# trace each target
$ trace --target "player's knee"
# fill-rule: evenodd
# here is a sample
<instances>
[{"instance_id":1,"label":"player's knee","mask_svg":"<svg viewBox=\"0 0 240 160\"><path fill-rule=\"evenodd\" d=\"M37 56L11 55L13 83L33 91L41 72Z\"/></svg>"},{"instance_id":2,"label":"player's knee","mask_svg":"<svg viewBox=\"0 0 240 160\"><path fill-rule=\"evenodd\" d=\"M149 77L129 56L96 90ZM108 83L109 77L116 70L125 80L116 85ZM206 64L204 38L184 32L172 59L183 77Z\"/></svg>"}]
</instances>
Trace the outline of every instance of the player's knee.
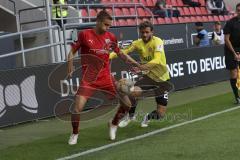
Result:
<instances>
[{"instance_id":1,"label":"player's knee","mask_svg":"<svg viewBox=\"0 0 240 160\"><path fill-rule=\"evenodd\" d=\"M132 104L131 101L127 95L122 96L120 98L120 102L121 106L123 106L129 108L130 108Z\"/></svg>"},{"instance_id":2,"label":"player's knee","mask_svg":"<svg viewBox=\"0 0 240 160\"><path fill-rule=\"evenodd\" d=\"M74 109L74 113L80 113L80 109L75 107Z\"/></svg>"},{"instance_id":3,"label":"player's knee","mask_svg":"<svg viewBox=\"0 0 240 160\"><path fill-rule=\"evenodd\" d=\"M74 110L75 113L80 113L81 112L83 107L82 107L79 105L75 105Z\"/></svg>"},{"instance_id":4,"label":"player's knee","mask_svg":"<svg viewBox=\"0 0 240 160\"><path fill-rule=\"evenodd\" d=\"M131 102L131 106L135 106L133 107L137 106L137 99L135 97L131 96L129 96L129 98Z\"/></svg>"},{"instance_id":5,"label":"player's knee","mask_svg":"<svg viewBox=\"0 0 240 160\"><path fill-rule=\"evenodd\" d=\"M134 86L134 88L131 92L130 96L136 97L140 97L142 94L142 89L140 87L136 86Z\"/></svg>"},{"instance_id":6,"label":"player's knee","mask_svg":"<svg viewBox=\"0 0 240 160\"><path fill-rule=\"evenodd\" d=\"M167 106L168 102L168 97L164 96L159 96L155 98L157 104L163 106Z\"/></svg>"}]
</instances>

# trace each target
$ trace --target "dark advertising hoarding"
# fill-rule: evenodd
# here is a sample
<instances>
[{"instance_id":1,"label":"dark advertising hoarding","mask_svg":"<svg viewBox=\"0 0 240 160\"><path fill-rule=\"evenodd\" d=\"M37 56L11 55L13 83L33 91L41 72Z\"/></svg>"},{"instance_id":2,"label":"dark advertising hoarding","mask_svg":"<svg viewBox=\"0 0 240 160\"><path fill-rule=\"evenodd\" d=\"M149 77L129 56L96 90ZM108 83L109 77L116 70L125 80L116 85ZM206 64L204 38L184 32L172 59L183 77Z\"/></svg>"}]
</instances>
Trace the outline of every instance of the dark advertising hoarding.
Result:
<instances>
[{"instance_id":1,"label":"dark advertising hoarding","mask_svg":"<svg viewBox=\"0 0 240 160\"><path fill-rule=\"evenodd\" d=\"M74 74L73 78L69 79L66 76L66 64L64 63L31 67L10 70L0 71L0 127L47 117L57 116L56 114L67 113L71 110L68 105L73 102L75 94L81 78L81 67L77 61L75 64L76 71ZM165 45L167 61L172 83L175 85L175 89L177 90L199 85L210 83L227 79L227 74L224 61L223 46L219 46L200 48L192 48L186 49L186 41L183 37L187 32L184 24L182 25L170 25L156 26L155 30L155 34L166 39L172 39L172 41L164 42L169 44ZM124 47L129 45L138 36L136 27L123 27L119 28L113 28L112 31L116 34L120 41L120 45ZM131 78L136 81L138 77L129 73L129 67L120 60L118 59L114 59L111 64L111 70L116 79L122 78ZM95 97L91 99L86 108L90 108L94 105L96 106L106 102L104 96L97 93ZM135 58L137 59L137 53L133 53ZM168 29L175 31L170 33ZM173 30L177 27L180 30Z\"/></svg>"},{"instance_id":2,"label":"dark advertising hoarding","mask_svg":"<svg viewBox=\"0 0 240 160\"><path fill-rule=\"evenodd\" d=\"M75 68L78 68L73 78L69 79L66 76L66 64L62 63L63 64L47 65L14 70L2 71L0 72L0 76L5 78L0 78L0 126L4 126L26 121L53 116L56 114L56 106L65 100L73 100L81 77L81 73L79 63L75 62ZM171 81L175 86L176 90L213 82L227 79L227 74L225 68L224 57L221 45L220 47L213 47L198 49L193 49L173 51L166 52L167 58L168 66L171 77ZM120 59L114 59L112 62L112 74L118 79L122 77L127 78L137 79L137 77L132 76L129 72L129 67L125 65ZM97 105L104 103L104 99L102 95L96 95L95 99L91 99L89 104ZM68 107L59 112L64 113L70 111ZM136 53L133 57L137 57ZM90 105L86 107L91 107Z\"/></svg>"}]
</instances>

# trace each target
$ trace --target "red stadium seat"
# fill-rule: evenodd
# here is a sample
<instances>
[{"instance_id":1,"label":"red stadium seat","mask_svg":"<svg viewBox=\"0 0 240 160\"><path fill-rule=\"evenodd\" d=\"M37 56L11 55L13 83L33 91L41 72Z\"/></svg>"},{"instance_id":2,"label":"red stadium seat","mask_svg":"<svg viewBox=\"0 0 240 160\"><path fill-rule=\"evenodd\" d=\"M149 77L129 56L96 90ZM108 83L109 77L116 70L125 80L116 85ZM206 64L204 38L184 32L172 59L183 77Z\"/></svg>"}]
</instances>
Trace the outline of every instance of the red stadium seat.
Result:
<instances>
[{"instance_id":1,"label":"red stadium seat","mask_svg":"<svg viewBox=\"0 0 240 160\"><path fill-rule=\"evenodd\" d=\"M197 21L199 22L203 22L203 20L201 16L196 16Z\"/></svg>"},{"instance_id":2,"label":"red stadium seat","mask_svg":"<svg viewBox=\"0 0 240 160\"><path fill-rule=\"evenodd\" d=\"M96 17L97 13L95 9L90 9L89 13L90 11L89 16L92 17Z\"/></svg>"},{"instance_id":3,"label":"red stadium seat","mask_svg":"<svg viewBox=\"0 0 240 160\"><path fill-rule=\"evenodd\" d=\"M181 1L183 0L177 0L178 7L179 6L184 6L183 2Z\"/></svg>"},{"instance_id":4,"label":"red stadium seat","mask_svg":"<svg viewBox=\"0 0 240 160\"><path fill-rule=\"evenodd\" d=\"M134 19L127 19L128 26L129 25L133 25L131 26L136 25L136 20Z\"/></svg>"},{"instance_id":5,"label":"red stadium seat","mask_svg":"<svg viewBox=\"0 0 240 160\"><path fill-rule=\"evenodd\" d=\"M144 9L142 8L137 8L137 10L138 16L142 17L146 16L145 13Z\"/></svg>"},{"instance_id":6,"label":"red stadium seat","mask_svg":"<svg viewBox=\"0 0 240 160\"><path fill-rule=\"evenodd\" d=\"M193 7L189 7L190 14L192 15L196 15L196 12L194 8Z\"/></svg>"},{"instance_id":7,"label":"red stadium seat","mask_svg":"<svg viewBox=\"0 0 240 160\"><path fill-rule=\"evenodd\" d=\"M171 24L172 23L171 18L166 17L164 18L166 23L169 24Z\"/></svg>"},{"instance_id":8,"label":"red stadium seat","mask_svg":"<svg viewBox=\"0 0 240 160\"><path fill-rule=\"evenodd\" d=\"M185 14L182 7L178 7L177 9L179 10L181 16L185 15Z\"/></svg>"},{"instance_id":9,"label":"red stadium seat","mask_svg":"<svg viewBox=\"0 0 240 160\"><path fill-rule=\"evenodd\" d=\"M121 3L125 3L125 1L123 0L119 0L116 2Z\"/></svg>"},{"instance_id":10,"label":"red stadium seat","mask_svg":"<svg viewBox=\"0 0 240 160\"><path fill-rule=\"evenodd\" d=\"M157 18L154 18L154 20L153 24L158 24Z\"/></svg>"},{"instance_id":11,"label":"red stadium seat","mask_svg":"<svg viewBox=\"0 0 240 160\"><path fill-rule=\"evenodd\" d=\"M183 15L191 15L188 7L183 7L183 10L185 14Z\"/></svg>"},{"instance_id":12,"label":"red stadium seat","mask_svg":"<svg viewBox=\"0 0 240 160\"><path fill-rule=\"evenodd\" d=\"M178 17L179 24L180 23L186 23L185 18L183 17Z\"/></svg>"},{"instance_id":13,"label":"red stadium seat","mask_svg":"<svg viewBox=\"0 0 240 160\"><path fill-rule=\"evenodd\" d=\"M131 14L128 8L122 8L122 11L125 16L130 16Z\"/></svg>"},{"instance_id":14,"label":"red stadium seat","mask_svg":"<svg viewBox=\"0 0 240 160\"><path fill-rule=\"evenodd\" d=\"M195 16L191 16L191 18L190 16L191 22L198 22L197 18Z\"/></svg>"},{"instance_id":15,"label":"red stadium seat","mask_svg":"<svg viewBox=\"0 0 240 160\"><path fill-rule=\"evenodd\" d=\"M215 15L213 17L214 21L219 21L219 17Z\"/></svg>"},{"instance_id":16,"label":"red stadium seat","mask_svg":"<svg viewBox=\"0 0 240 160\"><path fill-rule=\"evenodd\" d=\"M164 18L159 18L161 17L157 18L158 24L165 24L165 22Z\"/></svg>"},{"instance_id":17,"label":"red stadium seat","mask_svg":"<svg viewBox=\"0 0 240 160\"><path fill-rule=\"evenodd\" d=\"M129 9L132 16L137 15L135 8L131 8Z\"/></svg>"},{"instance_id":18,"label":"red stadium seat","mask_svg":"<svg viewBox=\"0 0 240 160\"><path fill-rule=\"evenodd\" d=\"M155 2L154 4L152 0L146 0L148 8L149 7L153 7L155 4Z\"/></svg>"},{"instance_id":19,"label":"red stadium seat","mask_svg":"<svg viewBox=\"0 0 240 160\"><path fill-rule=\"evenodd\" d=\"M139 23L143 22L143 19L139 18L138 19L138 20L137 24L141 24Z\"/></svg>"},{"instance_id":20,"label":"red stadium seat","mask_svg":"<svg viewBox=\"0 0 240 160\"><path fill-rule=\"evenodd\" d=\"M178 6L177 1L178 0L171 0L171 4L174 6Z\"/></svg>"},{"instance_id":21,"label":"red stadium seat","mask_svg":"<svg viewBox=\"0 0 240 160\"><path fill-rule=\"evenodd\" d=\"M147 0L140 0L140 4L141 3L145 6L147 6L148 5L146 1Z\"/></svg>"},{"instance_id":22,"label":"red stadium seat","mask_svg":"<svg viewBox=\"0 0 240 160\"><path fill-rule=\"evenodd\" d=\"M179 23L178 18L174 17L171 17L172 24L173 23Z\"/></svg>"},{"instance_id":23,"label":"red stadium seat","mask_svg":"<svg viewBox=\"0 0 240 160\"><path fill-rule=\"evenodd\" d=\"M221 15L219 15L219 20L221 21L225 21L224 17Z\"/></svg>"},{"instance_id":24,"label":"red stadium seat","mask_svg":"<svg viewBox=\"0 0 240 160\"><path fill-rule=\"evenodd\" d=\"M102 0L101 3L117 3L117 0Z\"/></svg>"},{"instance_id":25,"label":"red stadium seat","mask_svg":"<svg viewBox=\"0 0 240 160\"><path fill-rule=\"evenodd\" d=\"M200 7L201 13L202 15L206 15L209 14L208 10L204 7Z\"/></svg>"},{"instance_id":26,"label":"red stadium seat","mask_svg":"<svg viewBox=\"0 0 240 160\"><path fill-rule=\"evenodd\" d=\"M140 1L138 0L132 0L133 3L140 3Z\"/></svg>"},{"instance_id":27,"label":"red stadium seat","mask_svg":"<svg viewBox=\"0 0 240 160\"><path fill-rule=\"evenodd\" d=\"M203 23L204 22L208 22L209 21L207 16L202 16Z\"/></svg>"},{"instance_id":28,"label":"red stadium seat","mask_svg":"<svg viewBox=\"0 0 240 160\"><path fill-rule=\"evenodd\" d=\"M121 9L119 8L114 8L114 15L117 16L123 16L123 13Z\"/></svg>"},{"instance_id":29,"label":"red stadium seat","mask_svg":"<svg viewBox=\"0 0 240 160\"><path fill-rule=\"evenodd\" d=\"M109 14L113 15L113 12L111 8L107 8L106 10Z\"/></svg>"},{"instance_id":30,"label":"red stadium seat","mask_svg":"<svg viewBox=\"0 0 240 160\"><path fill-rule=\"evenodd\" d=\"M101 3L109 3L109 0L101 0Z\"/></svg>"},{"instance_id":31,"label":"red stadium seat","mask_svg":"<svg viewBox=\"0 0 240 160\"><path fill-rule=\"evenodd\" d=\"M146 10L145 11L145 16L150 17L152 16L152 13L150 11Z\"/></svg>"},{"instance_id":32,"label":"red stadium seat","mask_svg":"<svg viewBox=\"0 0 240 160\"><path fill-rule=\"evenodd\" d=\"M98 13L103 10L102 8L98 8L96 9L97 13Z\"/></svg>"},{"instance_id":33,"label":"red stadium seat","mask_svg":"<svg viewBox=\"0 0 240 160\"><path fill-rule=\"evenodd\" d=\"M88 17L88 13L86 9L82 9L81 12L82 17Z\"/></svg>"},{"instance_id":34,"label":"red stadium seat","mask_svg":"<svg viewBox=\"0 0 240 160\"><path fill-rule=\"evenodd\" d=\"M199 0L199 1L201 4L201 6L206 6L205 0Z\"/></svg>"},{"instance_id":35,"label":"red stadium seat","mask_svg":"<svg viewBox=\"0 0 240 160\"><path fill-rule=\"evenodd\" d=\"M119 26L119 22L117 21L115 21L114 24L114 26Z\"/></svg>"},{"instance_id":36,"label":"red stadium seat","mask_svg":"<svg viewBox=\"0 0 240 160\"><path fill-rule=\"evenodd\" d=\"M124 19L119 19L118 22L119 22L119 26L127 26L128 24L126 20Z\"/></svg>"},{"instance_id":37,"label":"red stadium seat","mask_svg":"<svg viewBox=\"0 0 240 160\"><path fill-rule=\"evenodd\" d=\"M166 0L166 4L171 5L172 5L172 4L171 0ZM155 0L155 2L154 5L156 2Z\"/></svg>"},{"instance_id":38,"label":"red stadium seat","mask_svg":"<svg viewBox=\"0 0 240 160\"><path fill-rule=\"evenodd\" d=\"M185 23L187 23L192 22L190 18L191 17L185 17Z\"/></svg>"},{"instance_id":39,"label":"red stadium seat","mask_svg":"<svg viewBox=\"0 0 240 160\"><path fill-rule=\"evenodd\" d=\"M214 21L213 17L212 16L208 16L208 19L210 22Z\"/></svg>"},{"instance_id":40,"label":"red stadium seat","mask_svg":"<svg viewBox=\"0 0 240 160\"><path fill-rule=\"evenodd\" d=\"M202 13L199 7L195 7L196 14L198 15L202 15Z\"/></svg>"}]
</instances>

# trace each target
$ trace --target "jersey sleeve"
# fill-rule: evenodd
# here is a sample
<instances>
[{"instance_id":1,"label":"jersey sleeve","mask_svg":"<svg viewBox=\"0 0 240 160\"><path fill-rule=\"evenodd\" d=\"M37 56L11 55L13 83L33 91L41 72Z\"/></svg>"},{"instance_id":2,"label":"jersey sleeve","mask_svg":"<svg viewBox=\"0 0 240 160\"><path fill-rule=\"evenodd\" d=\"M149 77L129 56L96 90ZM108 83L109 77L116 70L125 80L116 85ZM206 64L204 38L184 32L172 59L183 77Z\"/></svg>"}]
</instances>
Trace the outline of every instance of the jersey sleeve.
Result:
<instances>
[{"instance_id":1,"label":"jersey sleeve","mask_svg":"<svg viewBox=\"0 0 240 160\"><path fill-rule=\"evenodd\" d=\"M164 45L162 40L157 40L159 41L156 41L155 45L154 58L150 61L147 63L152 64L160 64L161 60L161 55L164 54Z\"/></svg>"},{"instance_id":2,"label":"jersey sleeve","mask_svg":"<svg viewBox=\"0 0 240 160\"><path fill-rule=\"evenodd\" d=\"M122 53L125 54L129 54L129 53L134 51L136 49L135 45L136 47L136 42L135 40L132 44L124 49L121 49ZM113 52L111 52L109 58L109 59L113 59L118 57L115 51ZM117 53L119 53L118 51Z\"/></svg>"},{"instance_id":3,"label":"jersey sleeve","mask_svg":"<svg viewBox=\"0 0 240 160\"><path fill-rule=\"evenodd\" d=\"M118 45L118 41L115 35L109 32L110 36L109 34L111 42L110 44L110 48L108 48L112 50L112 52L119 53L120 51L120 49Z\"/></svg>"},{"instance_id":4,"label":"jersey sleeve","mask_svg":"<svg viewBox=\"0 0 240 160\"><path fill-rule=\"evenodd\" d=\"M122 52L125 54L128 54L136 50L137 48L137 41L133 41L132 44L127 47L123 49L122 48Z\"/></svg>"},{"instance_id":5,"label":"jersey sleeve","mask_svg":"<svg viewBox=\"0 0 240 160\"><path fill-rule=\"evenodd\" d=\"M81 31L78 35L78 40L75 42L71 44L72 50L74 52L75 52L80 48L82 43L84 39L84 33L82 32Z\"/></svg>"}]
</instances>

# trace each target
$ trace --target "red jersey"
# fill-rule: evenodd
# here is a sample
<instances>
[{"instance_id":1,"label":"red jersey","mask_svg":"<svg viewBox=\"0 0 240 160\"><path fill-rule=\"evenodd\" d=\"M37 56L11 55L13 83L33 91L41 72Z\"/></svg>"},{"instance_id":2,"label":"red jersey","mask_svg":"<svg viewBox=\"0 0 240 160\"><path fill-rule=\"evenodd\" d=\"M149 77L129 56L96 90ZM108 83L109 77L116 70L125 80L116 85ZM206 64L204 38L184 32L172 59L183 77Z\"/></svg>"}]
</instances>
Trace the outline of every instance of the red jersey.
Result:
<instances>
[{"instance_id":1,"label":"red jersey","mask_svg":"<svg viewBox=\"0 0 240 160\"><path fill-rule=\"evenodd\" d=\"M83 74L82 80L86 81L87 82L104 81L104 79L109 78L110 78L111 74L110 73L110 66L109 53L112 51L119 52L120 49L118 48L117 41L115 35L109 32L106 32L100 35L95 32L95 30L91 29L87 29L79 33L77 42L73 43L72 46L73 51L76 51L80 49L80 53L82 70L82 76Z\"/></svg>"}]
</instances>

